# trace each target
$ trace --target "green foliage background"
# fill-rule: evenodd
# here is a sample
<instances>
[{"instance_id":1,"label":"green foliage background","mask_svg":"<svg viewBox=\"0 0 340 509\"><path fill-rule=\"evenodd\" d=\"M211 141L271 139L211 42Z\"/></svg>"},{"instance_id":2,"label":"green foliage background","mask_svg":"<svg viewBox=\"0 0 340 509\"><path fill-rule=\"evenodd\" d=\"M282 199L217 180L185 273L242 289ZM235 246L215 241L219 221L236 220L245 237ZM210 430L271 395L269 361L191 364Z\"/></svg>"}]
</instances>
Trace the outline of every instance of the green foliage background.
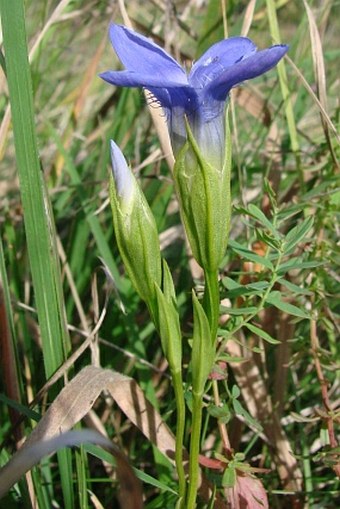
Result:
<instances>
[{"instance_id":1,"label":"green foliage background","mask_svg":"<svg viewBox=\"0 0 340 509\"><path fill-rule=\"evenodd\" d=\"M190 337L192 280L169 169L159 150L158 140L142 91L111 88L97 77L99 72L119 66L107 38L108 21L123 22L117 3L105 1L27 1L25 17L33 92L33 105L25 95L29 69L17 68L21 81L10 118L5 56L1 55L0 195L2 318L8 316L14 356L9 358L3 346L2 359L12 359L14 372L9 379L7 362L1 366L0 461L6 463L20 434L27 435L60 388L54 386L46 400L38 400L32 416L28 405L47 379L92 330L107 299L108 312L99 334L100 364L135 378L171 427L175 424L173 400L159 341L147 313L122 268L115 242L108 197L109 139L115 139L136 172L156 219L165 256L173 273L186 334ZM276 4L280 35L273 23L273 1L257 1L249 34L259 47L266 47L278 38L291 45L285 71L273 71L234 92L231 109L233 140L233 210L230 245L221 269L222 314L230 317L221 324L221 336L226 339L220 349L220 360L231 360L227 340L235 339L246 343L257 365L303 475L300 497L311 508L334 508L340 503L339 483L331 466L340 458L330 452L327 424L332 421L338 433L340 392L339 387L339 205L340 201L338 141L332 129L339 121L338 85L339 19L336 15L337 1L310 2L322 41L325 83L322 79L320 55L314 60L305 3L286 0ZM167 3L132 1L126 7L136 30L151 36L189 67L191 61L223 36L227 24L228 36L240 35L249 2L229 2L223 6L217 0ZM216 417L228 423L233 446L254 466L272 469L262 477L273 508L287 507L291 502L280 482L276 465L269 453L270 446L259 431L258 416L248 415L246 394L235 389L235 373L228 368L227 380L221 382L221 408L208 401L202 445L212 440L214 452L220 451ZM34 485L40 508L50 508L55 500L62 507L92 507L87 490L94 492L104 507L116 507L116 496L101 464L82 451L77 455L67 454L59 458L59 466L48 458L34 474ZM94 407L110 435L124 449L134 466L151 477L143 484L147 508L174 507L174 494L159 488L153 479L176 489L171 468L115 408L108 413L105 398ZM2 501L9 507L30 507L24 482ZM69 371L69 378L93 360L88 349ZM322 384L315 368L319 360L332 406L327 412ZM24 418L21 427L13 431L10 410L15 404ZM38 274L38 257L46 255L47 269ZM314 96L320 99L330 121L326 125ZM39 154L34 152L35 140L27 138L33 121ZM35 169L35 191L30 194L28 175ZM51 203L51 212L41 206L46 191ZM2 24L6 23L6 0L1 1ZM51 244L39 223L43 222L55 244ZM27 228L37 228L34 244ZM18 167L31 148L31 157L23 161L18 180ZM11 392L7 382L18 380ZM223 480L210 474L219 487ZM25 192L34 199L25 203ZM20 58L18 46L12 58ZM23 129L15 132L16 121ZM185 388L190 407L189 387ZM61 309L65 305L65 321Z\"/></svg>"}]
</instances>

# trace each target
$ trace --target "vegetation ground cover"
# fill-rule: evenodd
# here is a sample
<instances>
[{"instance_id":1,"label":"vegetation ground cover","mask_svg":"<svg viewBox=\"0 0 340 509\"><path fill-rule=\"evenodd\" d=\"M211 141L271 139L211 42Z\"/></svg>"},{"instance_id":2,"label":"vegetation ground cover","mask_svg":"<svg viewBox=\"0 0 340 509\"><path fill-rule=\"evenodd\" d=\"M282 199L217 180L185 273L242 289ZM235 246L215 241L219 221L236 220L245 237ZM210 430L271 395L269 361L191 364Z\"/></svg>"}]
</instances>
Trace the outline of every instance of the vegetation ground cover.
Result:
<instances>
[{"instance_id":1,"label":"vegetation ground cover","mask_svg":"<svg viewBox=\"0 0 340 509\"><path fill-rule=\"evenodd\" d=\"M7 81L8 52L1 52L0 202L1 246L1 389L0 462L4 466L24 438L29 436L68 380L74 379L86 367L93 366L87 375L97 381L99 366L119 374L114 380L107 374L84 392L76 385L68 401L80 394L79 413L89 412L81 425L105 432L128 458L142 484L145 508L175 507L177 486L172 464L162 455L171 438L164 436L159 448L151 445L152 434L133 409L115 387L127 383L122 374L136 381L139 403L145 395L174 434L176 430L174 398L160 342L144 306L123 269L114 234L109 203L110 138L120 146L142 186L156 220L163 254L173 274L185 337L191 339L193 315L190 294L193 287L202 295L202 274L190 256L181 225L170 169L171 162L158 138L165 126L158 107L138 90L109 87L98 78L98 73L119 67L106 35L110 20L131 25L153 39L187 67L211 45L226 36L248 34L261 49L281 40L291 46L283 67L233 91L230 103L233 151L231 240L220 270L221 313L218 356L205 402L201 447L204 475L223 496L236 484L236 476L252 467L267 491L270 508L296 507L335 508L340 504L339 477L339 204L340 200L337 126L339 119L338 88L339 31L335 2L227 2L212 1L121 3L93 0L45 1L25 3L25 29L30 57L30 67L16 69L22 86L15 92ZM8 507L68 507L117 507L119 489L106 452L92 444L45 458L27 479L23 478L0 502ZM215 468L223 453L223 429L227 429L234 456L232 460ZM9 2L1 0L1 19L4 33ZM51 207L39 208L39 196L44 196L45 181ZM33 104L25 94L26 79L32 79ZM189 412L191 403L190 377L184 389ZM65 409L60 407L55 426L64 426ZM184 345L184 359L190 363L190 341ZM13 59L20 58L21 47L13 44ZM189 422L184 433L188 444L191 430ZM34 199L29 201L31 183L35 184ZM17 173L22 160L28 171ZM12 133L18 123L23 129ZM15 98L10 109L9 95Z\"/></svg>"}]
</instances>

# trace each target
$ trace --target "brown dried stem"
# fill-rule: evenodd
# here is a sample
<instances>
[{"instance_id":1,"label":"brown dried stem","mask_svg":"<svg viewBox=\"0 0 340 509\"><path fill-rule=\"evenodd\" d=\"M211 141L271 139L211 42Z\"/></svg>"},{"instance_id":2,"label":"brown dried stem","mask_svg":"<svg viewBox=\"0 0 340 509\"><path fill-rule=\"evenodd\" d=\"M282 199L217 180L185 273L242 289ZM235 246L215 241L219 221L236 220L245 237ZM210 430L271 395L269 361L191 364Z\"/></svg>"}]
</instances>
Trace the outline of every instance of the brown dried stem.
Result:
<instances>
[{"instance_id":1,"label":"brown dried stem","mask_svg":"<svg viewBox=\"0 0 340 509\"><path fill-rule=\"evenodd\" d=\"M333 411L328 392L328 382L324 375L320 359L320 346L317 331L317 325L316 320L312 319L310 326L310 336L313 358L318 380L320 384L323 405L326 411L323 417L326 423L330 445L332 449L338 447L338 442L335 433L334 426ZM332 468L340 480L340 462L337 462Z\"/></svg>"}]
</instances>

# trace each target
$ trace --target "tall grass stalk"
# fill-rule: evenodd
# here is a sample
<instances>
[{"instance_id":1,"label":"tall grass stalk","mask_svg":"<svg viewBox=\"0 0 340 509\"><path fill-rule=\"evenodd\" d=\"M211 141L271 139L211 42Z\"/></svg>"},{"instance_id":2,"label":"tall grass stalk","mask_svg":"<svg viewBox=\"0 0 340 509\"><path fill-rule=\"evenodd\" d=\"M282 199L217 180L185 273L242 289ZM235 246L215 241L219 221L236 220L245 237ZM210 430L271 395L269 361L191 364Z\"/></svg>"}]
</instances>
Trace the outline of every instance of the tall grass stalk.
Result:
<instances>
[{"instance_id":1,"label":"tall grass stalk","mask_svg":"<svg viewBox=\"0 0 340 509\"><path fill-rule=\"evenodd\" d=\"M35 127L32 86L27 50L24 11L23 1L10 2L1 0L1 14L4 42L7 76L12 114L15 147L24 217L27 245L43 348L46 377L50 376L64 362L69 346L69 339L66 324L59 263L56 248L54 223L49 200L39 159Z\"/></svg>"},{"instance_id":2,"label":"tall grass stalk","mask_svg":"<svg viewBox=\"0 0 340 509\"><path fill-rule=\"evenodd\" d=\"M20 185L28 253L39 323L46 378L50 377L61 365L65 359L70 346L66 323L59 262L56 248L54 222L43 173L39 159L35 127L32 86L27 47L25 21L24 2L20 0L13 2L1 0L0 6L9 93L12 115L15 149ZM73 488L70 480L72 476L71 465L71 453L65 449L58 456L66 508L73 508Z\"/></svg>"},{"instance_id":3,"label":"tall grass stalk","mask_svg":"<svg viewBox=\"0 0 340 509\"><path fill-rule=\"evenodd\" d=\"M299 179L301 188L304 189L304 180L300 157L300 147L297 130L291 94L288 84L288 78L284 60L282 60L277 67L282 97L284 101L284 107L292 152L293 152L299 173ZM274 0L266 0L268 20L269 20L270 33L275 44L281 43L281 38L277 14L276 8Z\"/></svg>"}]
</instances>

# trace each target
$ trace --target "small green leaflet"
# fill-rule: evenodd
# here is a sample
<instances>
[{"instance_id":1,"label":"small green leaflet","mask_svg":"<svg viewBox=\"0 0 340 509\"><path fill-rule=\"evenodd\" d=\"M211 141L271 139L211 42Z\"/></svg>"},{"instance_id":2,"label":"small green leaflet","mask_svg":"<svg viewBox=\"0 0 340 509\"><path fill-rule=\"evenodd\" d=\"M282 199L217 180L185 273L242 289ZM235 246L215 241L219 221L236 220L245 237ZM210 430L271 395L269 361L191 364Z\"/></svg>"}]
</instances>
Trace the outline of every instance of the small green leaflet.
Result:
<instances>
[{"instance_id":1,"label":"small green leaflet","mask_svg":"<svg viewBox=\"0 0 340 509\"><path fill-rule=\"evenodd\" d=\"M247 423L249 425L254 428L259 432L263 432L263 429L259 422L258 422L249 414L247 410L244 409L238 400L233 398L232 401L234 410L237 416L238 415L239 415L243 417Z\"/></svg>"},{"instance_id":2,"label":"small green leaflet","mask_svg":"<svg viewBox=\"0 0 340 509\"><path fill-rule=\"evenodd\" d=\"M222 423L223 423L227 424L230 420L232 416L232 415L229 408L227 404L225 404L221 407L213 405L209 407L208 408L208 413L212 416L217 419Z\"/></svg>"},{"instance_id":3,"label":"small green leaflet","mask_svg":"<svg viewBox=\"0 0 340 509\"><path fill-rule=\"evenodd\" d=\"M225 470L223 474L222 481L222 485L226 488L231 488L235 486L236 482L236 470L232 466L228 466Z\"/></svg>"},{"instance_id":4,"label":"small green leaflet","mask_svg":"<svg viewBox=\"0 0 340 509\"><path fill-rule=\"evenodd\" d=\"M266 332L258 327L254 325L249 323L245 323L245 327L249 329L252 332L263 339L267 342L274 345L282 343L280 341L275 339Z\"/></svg>"},{"instance_id":5,"label":"small green leaflet","mask_svg":"<svg viewBox=\"0 0 340 509\"><path fill-rule=\"evenodd\" d=\"M237 385L233 385L232 389L231 393L232 391L232 396L235 400L236 399L240 396L241 392L239 387Z\"/></svg>"}]
</instances>

